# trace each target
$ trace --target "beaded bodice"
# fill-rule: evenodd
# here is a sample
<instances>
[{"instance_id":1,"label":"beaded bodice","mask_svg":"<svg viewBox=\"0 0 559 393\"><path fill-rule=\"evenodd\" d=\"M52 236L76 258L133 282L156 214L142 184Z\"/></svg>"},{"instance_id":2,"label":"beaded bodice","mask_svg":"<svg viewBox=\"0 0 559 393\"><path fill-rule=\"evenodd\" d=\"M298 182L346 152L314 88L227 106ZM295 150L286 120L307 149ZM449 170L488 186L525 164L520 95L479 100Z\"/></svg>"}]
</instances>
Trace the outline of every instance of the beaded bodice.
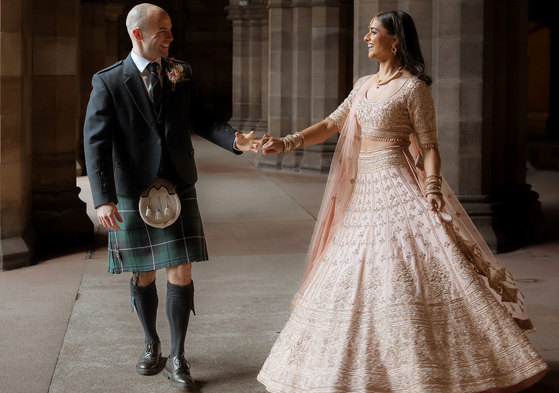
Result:
<instances>
[{"instance_id":1,"label":"beaded bodice","mask_svg":"<svg viewBox=\"0 0 559 393\"><path fill-rule=\"evenodd\" d=\"M395 94L387 98L373 102L365 96L357 103L356 112L357 120L361 128L361 136L380 141L408 141L410 133L416 133L419 143L425 146L432 146L437 144L436 123L433 101L428 86L418 78L411 76ZM351 108L355 96L369 75L358 80L350 94L344 101L329 117L341 130Z\"/></svg>"}]
</instances>

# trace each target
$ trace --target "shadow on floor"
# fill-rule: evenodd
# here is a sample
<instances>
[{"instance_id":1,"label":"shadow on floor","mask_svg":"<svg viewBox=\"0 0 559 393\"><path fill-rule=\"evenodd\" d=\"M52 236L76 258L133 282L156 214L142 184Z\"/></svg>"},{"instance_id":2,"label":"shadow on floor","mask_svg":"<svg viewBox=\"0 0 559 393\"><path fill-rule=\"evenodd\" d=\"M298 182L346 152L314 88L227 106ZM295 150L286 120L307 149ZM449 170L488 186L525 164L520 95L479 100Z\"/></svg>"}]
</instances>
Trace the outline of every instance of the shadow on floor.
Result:
<instances>
[{"instance_id":1,"label":"shadow on floor","mask_svg":"<svg viewBox=\"0 0 559 393\"><path fill-rule=\"evenodd\" d=\"M542 380L538 383L528 389L524 390L524 392L529 393L555 393L559 392L559 362L548 362L550 370Z\"/></svg>"}]
</instances>

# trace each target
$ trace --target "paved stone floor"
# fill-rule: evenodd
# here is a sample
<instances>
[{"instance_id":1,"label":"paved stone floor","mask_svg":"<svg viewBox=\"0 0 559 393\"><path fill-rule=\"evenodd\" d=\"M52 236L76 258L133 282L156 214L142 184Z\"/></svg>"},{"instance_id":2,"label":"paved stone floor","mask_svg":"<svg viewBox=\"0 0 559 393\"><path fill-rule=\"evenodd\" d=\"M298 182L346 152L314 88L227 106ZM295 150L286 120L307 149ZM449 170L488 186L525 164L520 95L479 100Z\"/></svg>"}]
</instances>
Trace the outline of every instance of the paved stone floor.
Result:
<instances>
[{"instance_id":1,"label":"paved stone floor","mask_svg":"<svg viewBox=\"0 0 559 393\"><path fill-rule=\"evenodd\" d=\"M325 176L258 170L251 165L249 156L236 157L204 141L196 140L196 151L200 175L198 190L211 261L194 265L197 316L192 318L187 341L188 357L202 393L263 393L264 389L256 382L255 377L273 342L289 315L288 303L296 290L302 273L303 262L324 186ZM106 273L106 251L102 245L90 251L78 251L46 260L28 268L0 273L0 393L147 392L175 392L161 375L143 377L136 374L134 366L142 345L142 333L135 314L130 311L128 292L128 275L110 275ZM559 241L551 241L497 256L514 273L527 297L528 309L538 331L530 337L553 369L544 380L528 391L533 392L559 392ZM555 230L559 225L559 172L530 171L529 181L540 194L546 215ZM157 281L160 297L158 324L164 351L168 351L169 335L164 310L165 276L161 272ZM90 201L87 178L79 178L83 200ZM97 227L99 243L105 242L103 230Z\"/></svg>"}]
</instances>

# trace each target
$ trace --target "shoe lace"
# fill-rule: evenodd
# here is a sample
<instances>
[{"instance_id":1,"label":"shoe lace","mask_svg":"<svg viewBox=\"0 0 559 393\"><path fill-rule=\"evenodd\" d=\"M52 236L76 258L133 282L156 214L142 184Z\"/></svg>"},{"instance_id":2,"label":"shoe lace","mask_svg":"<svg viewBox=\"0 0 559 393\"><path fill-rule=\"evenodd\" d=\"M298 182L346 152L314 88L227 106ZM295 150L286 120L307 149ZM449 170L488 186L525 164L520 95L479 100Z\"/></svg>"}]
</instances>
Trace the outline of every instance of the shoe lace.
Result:
<instances>
[{"instance_id":1,"label":"shoe lace","mask_svg":"<svg viewBox=\"0 0 559 393\"><path fill-rule=\"evenodd\" d=\"M145 354L148 355L153 355L155 352L155 343L153 342L148 342L146 346L146 349Z\"/></svg>"},{"instance_id":2,"label":"shoe lace","mask_svg":"<svg viewBox=\"0 0 559 393\"><path fill-rule=\"evenodd\" d=\"M175 363L177 367L177 371L181 370L182 371L186 372L187 371L190 369L190 363L182 356L177 356L175 359Z\"/></svg>"}]
</instances>

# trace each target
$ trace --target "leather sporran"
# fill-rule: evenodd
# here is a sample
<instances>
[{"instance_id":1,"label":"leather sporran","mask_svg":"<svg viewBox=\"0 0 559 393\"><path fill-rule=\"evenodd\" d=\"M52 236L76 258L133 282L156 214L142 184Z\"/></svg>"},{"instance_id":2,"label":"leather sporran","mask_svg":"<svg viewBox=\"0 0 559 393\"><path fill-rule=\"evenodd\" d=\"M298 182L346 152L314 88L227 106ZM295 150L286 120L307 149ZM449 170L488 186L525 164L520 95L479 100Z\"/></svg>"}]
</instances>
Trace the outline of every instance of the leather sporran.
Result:
<instances>
[{"instance_id":1,"label":"leather sporran","mask_svg":"<svg viewBox=\"0 0 559 393\"><path fill-rule=\"evenodd\" d=\"M180 199L173 185L167 180L160 178L156 178L150 186L141 194L139 202L139 210L142 220L148 225L157 228L165 228L173 224L179 218L181 210L181 204Z\"/></svg>"}]
</instances>

